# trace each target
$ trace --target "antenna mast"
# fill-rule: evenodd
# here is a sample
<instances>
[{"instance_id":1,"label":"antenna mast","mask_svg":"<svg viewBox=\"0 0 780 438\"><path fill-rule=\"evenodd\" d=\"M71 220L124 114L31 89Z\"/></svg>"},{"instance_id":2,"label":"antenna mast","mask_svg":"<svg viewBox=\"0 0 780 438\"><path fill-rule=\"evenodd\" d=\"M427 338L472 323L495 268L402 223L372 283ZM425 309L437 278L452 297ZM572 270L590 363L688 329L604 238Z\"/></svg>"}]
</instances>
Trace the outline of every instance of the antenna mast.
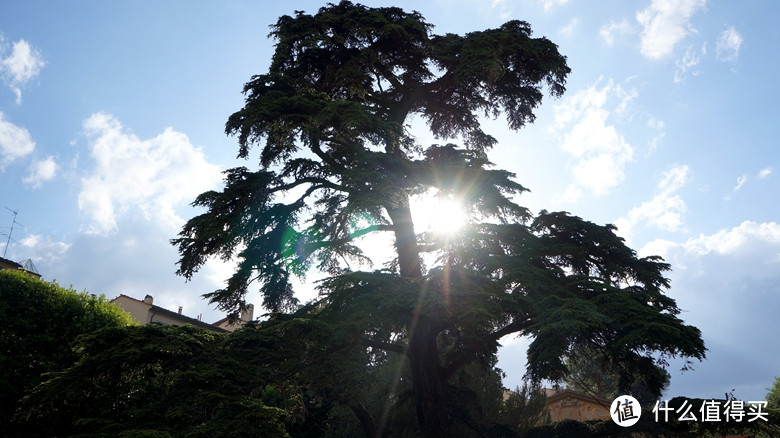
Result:
<instances>
[{"instance_id":1,"label":"antenna mast","mask_svg":"<svg viewBox=\"0 0 780 438\"><path fill-rule=\"evenodd\" d=\"M5 208L13 213L13 216L12 225L8 234L8 238L4 250L3 254L3 258L5 258L7 252L8 246L9 248L12 233L15 225L18 224L23 226L23 225L17 222L16 219L18 212L10 209L11 208L6 207Z\"/></svg>"}]
</instances>

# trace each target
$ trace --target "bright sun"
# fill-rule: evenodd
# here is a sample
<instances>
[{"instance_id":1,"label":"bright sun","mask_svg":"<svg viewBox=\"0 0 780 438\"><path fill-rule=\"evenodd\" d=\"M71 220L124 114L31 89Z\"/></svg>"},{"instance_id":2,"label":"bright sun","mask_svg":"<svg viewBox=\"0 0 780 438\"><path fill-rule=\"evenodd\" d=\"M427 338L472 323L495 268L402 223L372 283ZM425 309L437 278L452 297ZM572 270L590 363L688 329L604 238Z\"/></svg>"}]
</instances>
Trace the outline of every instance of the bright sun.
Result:
<instances>
[{"instance_id":1,"label":"bright sun","mask_svg":"<svg viewBox=\"0 0 780 438\"><path fill-rule=\"evenodd\" d=\"M427 194L413 200L412 205L412 214L415 221L416 231L431 231L437 233L443 233L450 234L455 232L463 226L467 218L462 206L454 199L443 198Z\"/></svg>"}]
</instances>

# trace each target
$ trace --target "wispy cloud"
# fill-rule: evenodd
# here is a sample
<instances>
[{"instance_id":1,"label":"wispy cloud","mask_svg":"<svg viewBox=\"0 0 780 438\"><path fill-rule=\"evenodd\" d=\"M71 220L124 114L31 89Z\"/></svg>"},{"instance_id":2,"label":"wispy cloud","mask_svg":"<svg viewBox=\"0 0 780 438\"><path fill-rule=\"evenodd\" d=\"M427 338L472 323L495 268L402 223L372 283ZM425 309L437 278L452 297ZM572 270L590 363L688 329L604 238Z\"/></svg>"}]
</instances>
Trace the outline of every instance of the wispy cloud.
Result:
<instances>
[{"instance_id":1,"label":"wispy cloud","mask_svg":"<svg viewBox=\"0 0 780 438\"><path fill-rule=\"evenodd\" d=\"M737 179L736 185L733 187L732 192L736 192L741 189L748 179L748 174L744 174L740 176Z\"/></svg>"},{"instance_id":2,"label":"wispy cloud","mask_svg":"<svg viewBox=\"0 0 780 438\"><path fill-rule=\"evenodd\" d=\"M732 189L731 193L735 193L741 189L751 178L764 179L771 175L773 171L770 167L766 167L759 171L752 177L747 173L741 175L737 178L735 186ZM724 200L731 200L731 194L724 196Z\"/></svg>"},{"instance_id":3,"label":"wispy cloud","mask_svg":"<svg viewBox=\"0 0 780 438\"><path fill-rule=\"evenodd\" d=\"M175 212L176 208L193 200L196 195L217 185L221 179L220 169L207 161L202 150L193 146L186 135L169 128L154 138L143 140L130 133L113 115L98 113L88 118L84 123L84 129L89 139L94 168L81 181L81 188L78 199L80 209L90 217L92 223L90 230L101 235L116 230L118 216L130 210L141 213L146 219L160 221L170 229L176 229L183 221Z\"/></svg>"},{"instance_id":4,"label":"wispy cloud","mask_svg":"<svg viewBox=\"0 0 780 438\"><path fill-rule=\"evenodd\" d=\"M662 180L657 185L654 196L650 199L633 208L623 217L616 220L615 224L618 228L618 233L628 241L630 241L633 229L639 224L644 223L665 231L679 231L684 224L684 216L687 210L686 204L677 192L685 185L689 177L690 169L686 164L675 167L664 173Z\"/></svg>"},{"instance_id":5,"label":"wispy cloud","mask_svg":"<svg viewBox=\"0 0 780 438\"><path fill-rule=\"evenodd\" d=\"M706 42L702 44L701 49L697 50L692 46L688 47L683 57L676 62L676 69L674 77L674 82L682 82L688 73L692 74L693 76L697 76L700 72L695 69L699 64L707 52L707 45Z\"/></svg>"},{"instance_id":6,"label":"wispy cloud","mask_svg":"<svg viewBox=\"0 0 780 438\"><path fill-rule=\"evenodd\" d=\"M743 36L732 26L723 31L718 38L716 45L716 55L719 60L724 61L733 61L738 58L740 49L743 42Z\"/></svg>"},{"instance_id":7,"label":"wispy cloud","mask_svg":"<svg viewBox=\"0 0 780 438\"><path fill-rule=\"evenodd\" d=\"M637 96L636 90L627 91L611 82L600 88L596 84L571 96L555 107L555 132L566 132L562 139L561 146L574 160L570 168L574 180L561 196L555 201L576 202L585 190L597 195L604 195L624 180L624 166L633 158L633 148L609 121L612 113L618 114L626 111L629 102Z\"/></svg>"},{"instance_id":8,"label":"wispy cloud","mask_svg":"<svg viewBox=\"0 0 780 438\"><path fill-rule=\"evenodd\" d=\"M22 87L28 82L38 76L45 63L39 51L30 45L27 41L22 39L13 43L10 48L10 54L5 55L9 50L3 38L0 34L0 76L9 88L13 91L16 96L16 103L21 105L22 99Z\"/></svg>"},{"instance_id":9,"label":"wispy cloud","mask_svg":"<svg viewBox=\"0 0 780 438\"><path fill-rule=\"evenodd\" d=\"M25 249L24 253L35 254L35 261L38 265L49 266L62 263L68 250L71 246L70 244L60 241L55 240L48 236L33 234L29 234L22 239L19 243ZM47 275L46 273L42 272L42 274Z\"/></svg>"},{"instance_id":10,"label":"wispy cloud","mask_svg":"<svg viewBox=\"0 0 780 438\"><path fill-rule=\"evenodd\" d=\"M570 1L568 0L538 0L538 2L542 4L545 10L549 10L555 7L564 5Z\"/></svg>"},{"instance_id":11,"label":"wispy cloud","mask_svg":"<svg viewBox=\"0 0 780 438\"><path fill-rule=\"evenodd\" d=\"M603 40L610 46L614 45L615 39L616 37L633 34L637 30L625 19L618 22L612 21L611 20L609 25L602 26L599 33Z\"/></svg>"},{"instance_id":12,"label":"wispy cloud","mask_svg":"<svg viewBox=\"0 0 780 438\"><path fill-rule=\"evenodd\" d=\"M651 4L645 9L637 13L636 18L643 28L641 35L641 53L645 56L652 59L661 59L671 54L676 44L680 42L687 35L694 30L690 22L692 16L706 6L706 0L679 0L675 1L661 0L652 0Z\"/></svg>"},{"instance_id":13,"label":"wispy cloud","mask_svg":"<svg viewBox=\"0 0 780 438\"><path fill-rule=\"evenodd\" d=\"M11 247L8 257L17 260L32 257L44 278L54 279L65 285L72 285L78 290L85 290L111 298L124 294L140 298L150 293L161 306L174 309L179 305L184 306L186 313L193 316L204 312L204 320L212 322L223 316L210 307L199 295L224 286L225 275L217 282L211 279L213 261L206 262L201 275L196 275L189 283L174 275L177 251L168 241L174 235L163 225L149 222L141 217L125 215L117 218L119 226L117 232L105 235L85 233L79 233L65 238L31 234L19 240L19 244ZM247 298L255 303L261 302L255 291ZM227 267L225 272L233 273Z\"/></svg>"},{"instance_id":14,"label":"wispy cloud","mask_svg":"<svg viewBox=\"0 0 780 438\"><path fill-rule=\"evenodd\" d=\"M43 183L52 179L56 176L58 166L53 157L54 156L49 156L42 160L36 160L30 165L28 176L23 179L23 182L30 185L34 188L40 187Z\"/></svg>"},{"instance_id":15,"label":"wispy cloud","mask_svg":"<svg viewBox=\"0 0 780 438\"><path fill-rule=\"evenodd\" d=\"M16 159L32 153L35 148L35 143L32 139L28 130L23 127L18 126L6 120L2 111L0 111L0 172L2 169L3 165Z\"/></svg>"},{"instance_id":16,"label":"wispy cloud","mask_svg":"<svg viewBox=\"0 0 780 438\"><path fill-rule=\"evenodd\" d=\"M573 35L579 25L581 20L577 17L573 18L560 30L560 34L567 37Z\"/></svg>"},{"instance_id":17,"label":"wispy cloud","mask_svg":"<svg viewBox=\"0 0 780 438\"><path fill-rule=\"evenodd\" d=\"M657 148L660 142L662 141L666 134L664 129L665 125L664 121L650 116L647 123L648 127L649 127L657 132L651 139L649 143L648 155L653 153Z\"/></svg>"},{"instance_id":18,"label":"wispy cloud","mask_svg":"<svg viewBox=\"0 0 780 438\"><path fill-rule=\"evenodd\" d=\"M489 3L491 13L495 14L503 20L507 20L511 17L512 13L506 0L475 0L482 8L485 3Z\"/></svg>"}]
</instances>

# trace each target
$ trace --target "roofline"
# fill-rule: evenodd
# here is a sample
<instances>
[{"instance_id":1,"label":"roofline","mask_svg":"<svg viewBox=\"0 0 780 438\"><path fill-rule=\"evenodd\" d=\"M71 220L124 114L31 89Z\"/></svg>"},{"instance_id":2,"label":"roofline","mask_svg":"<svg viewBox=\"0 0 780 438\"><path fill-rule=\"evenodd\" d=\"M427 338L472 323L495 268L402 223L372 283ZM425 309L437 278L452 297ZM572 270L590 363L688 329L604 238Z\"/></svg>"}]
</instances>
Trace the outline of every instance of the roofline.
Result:
<instances>
[{"instance_id":1,"label":"roofline","mask_svg":"<svg viewBox=\"0 0 780 438\"><path fill-rule=\"evenodd\" d=\"M2 257L0 257L0 262L6 262L12 265L18 269L20 269L24 270L22 265L19 263L12 260L7 259Z\"/></svg>"},{"instance_id":2,"label":"roofline","mask_svg":"<svg viewBox=\"0 0 780 438\"><path fill-rule=\"evenodd\" d=\"M151 308L155 310L155 313L159 313L166 314L174 317L183 319L189 323L193 325L198 326L209 329L214 331L225 332L223 328L212 325L201 320L196 319L177 312L172 311L155 305L151 305Z\"/></svg>"},{"instance_id":3,"label":"roofline","mask_svg":"<svg viewBox=\"0 0 780 438\"><path fill-rule=\"evenodd\" d=\"M220 332L226 332L227 330L217 326L185 315L181 313L175 312L153 304L146 303L145 301L134 298L124 294L121 294L110 301L112 302L121 297L124 297L137 302L149 305L155 312L155 314L159 313L183 319L193 325Z\"/></svg>"},{"instance_id":4,"label":"roofline","mask_svg":"<svg viewBox=\"0 0 780 438\"><path fill-rule=\"evenodd\" d=\"M571 396L589 401L594 402L608 409L611 404L611 401L585 393L568 389L564 389L550 396L546 396L546 401L549 402L566 397L567 396Z\"/></svg>"},{"instance_id":5,"label":"roofline","mask_svg":"<svg viewBox=\"0 0 780 438\"><path fill-rule=\"evenodd\" d=\"M212 325L217 326L220 324L229 320L229 317L226 316L219 320L213 323L212 324Z\"/></svg>"},{"instance_id":6,"label":"roofline","mask_svg":"<svg viewBox=\"0 0 780 438\"><path fill-rule=\"evenodd\" d=\"M118 296L110 300L110 302L112 302L121 297L124 297L137 302L144 302L141 300L139 300L124 294L119 294Z\"/></svg>"}]
</instances>

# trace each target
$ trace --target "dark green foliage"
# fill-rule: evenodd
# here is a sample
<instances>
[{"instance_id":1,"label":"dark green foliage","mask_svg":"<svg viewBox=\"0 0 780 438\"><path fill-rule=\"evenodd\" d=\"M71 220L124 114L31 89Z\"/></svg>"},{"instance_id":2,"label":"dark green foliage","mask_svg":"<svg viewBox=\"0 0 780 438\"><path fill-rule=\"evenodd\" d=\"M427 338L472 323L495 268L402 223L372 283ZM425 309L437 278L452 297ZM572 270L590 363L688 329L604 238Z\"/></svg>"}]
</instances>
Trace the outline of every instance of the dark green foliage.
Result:
<instances>
[{"instance_id":1,"label":"dark green foliage","mask_svg":"<svg viewBox=\"0 0 780 438\"><path fill-rule=\"evenodd\" d=\"M104 296L96 296L66 288L38 279L19 271L1 270L0 275L0 424L4 425L5 436L16 434L19 429L11 420L23 395L42 381L44 373L59 371L71 365L78 358L71 348L78 336L105 327L120 327L132 324L130 316L117 307L110 304Z\"/></svg>"},{"instance_id":2,"label":"dark green foliage","mask_svg":"<svg viewBox=\"0 0 780 438\"><path fill-rule=\"evenodd\" d=\"M528 431L524 436L524 438L568 438L570 437L585 438L594 436L592 429L588 424L572 420L563 420L553 424L545 425L534 428Z\"/></svg>"},{"instance_id":3,"label":"dark green foliage","mask_svg":"<svg viewBox=\"0 0 780 438\"><path fill-rule=\"evenodd\" d=\"M565 363L567 373L564 379L567 388L588 394L595 397L607 400L612 400L623 393L631 395L638 400L641 406L651 405L660 399L662 393L668 385L671 377L663 367L654 364L655 372L644 374L638 374L633 377L631 386L625 391L619 390L620 374L620 364L613 363L605 357L603 353L598 353L591 348L579 347L571 350Z\"/></svg>"},{"instance_id":4,"label":"dark green foliage","mask_svg":"<svg viewBox=\"0 0 780 438\"><path fill-rule=\"evenodd\" d=\"M564 380L566 388L587 394L591 396L603 399L611 400L620 395L617 384L617 379L613 373L604 368L602 358L590 349L585 348L581 350L573 350L565 362L567 370L567 374ZM645 405L645 403L640 402L640 405Z\"/></svg>"},{"instance_id":5,"label":"dark green foliage","mask_svg":"<svg viewBox=\"0 0 780 438\"><path fill-rule=\"evenodd\" d=\"M549 412L546 407L546 396L544 392L538 384L530 384L526 381L523 386L515 389L505 400L500 412L500 420L496 423L512 425L518 436L522 436L532 428L541 424L548 424L550 420Z\"/></svg>"},{"instance_id":6,"label":"dark green foliage","mask_svg":"<svg viewBox=\"0 0 780 438\"><path fill-rule=\"evenodd\" d=\"M79 338L79 360L70 368L49 375L49 380L40 385L26 398L18 416L28 432L40 436L69 435L112 436L208 437L215 436L257 436L288 437L284 422L287 416L288 400L269 384L273 370L261 366L251 358L246 358L241 335L229 340L226 335L190 326L155 326L107 328Z\"/></svg>"},{"instance_id":7,"label":"dark green foliage","mask_svg":"<svg viewBox=\"0 0 780 438\"><path fill-rule=\"evenodd\" d=\"M766 396L766 401L768 402L768 406L775 409L780 409L780 377L775 377L773 384L770 388L767 388L768 392Z\"/></svg>"},{"instance_id":8,"label":"dark green foliage","mask_svg":"<svg viewBox=\"0 0 780 438\"><path fill-rule=\"evenodd\" d=\"M181 254L178 273L189 279L210 256L234 260L238 267L225 288L206 295L223 309L235 314L243 305L250 283L260 290L269 311L293 314L275 316L276 327L299 332L306 341L306 362L315 368L341 364L333 374L306 368L330 394L324 398L350 407L368 436L384 433L389 407L399 409L406 404L379 402L371 394L353 390L374 383L393 353L408 366L408 400L415 410L421 435L435 437L486 429L476 404L488 402L464 391L458 380L467 368L490 380L500 337L515 334L532 337L528 370L531 378L561 380L568 372L564 362L574 349L585 346L601 354L601 364L615 373L619 389L630 388L641 375L652 394L659 392L665 380L658 368L669 357L705 358L700 331L681 322L676 302L664 294L669 266L657 257L638 258L608 226L597 225L563 212L532 215L514 199L526 190L510 172L493 169L486 153L497 141L481 129L479 117L504 115L513 130L533 121L545 87L555 98L563 93L569 68L554 44L545 38L533 38L528 23L513 20L498 28L461 35L436 35L420 15L393 8L370 8L344 1L321 8L317 13L281 17L271 30L277 46L268 73L255 76L244 86L245 106L227 119L226 132L239 138L238 157L249 158L252 147L259 147L260 170L241 167L225 171L225 189L201 194L194 203L207 211L187 222L174 243ZM456 235L415 232L409 199L422 194L457 200L471 219ZM396 257L383 270L359 271L370 262L361 249L364 235L392 232ZM291 286L291 275L304 275L311 266L327 273L317 300L299 308ZM420 145L408 130L408 122L419 115L437 139L462 141L463 147L452 144Z\"/></svg>"}]
</instances>

